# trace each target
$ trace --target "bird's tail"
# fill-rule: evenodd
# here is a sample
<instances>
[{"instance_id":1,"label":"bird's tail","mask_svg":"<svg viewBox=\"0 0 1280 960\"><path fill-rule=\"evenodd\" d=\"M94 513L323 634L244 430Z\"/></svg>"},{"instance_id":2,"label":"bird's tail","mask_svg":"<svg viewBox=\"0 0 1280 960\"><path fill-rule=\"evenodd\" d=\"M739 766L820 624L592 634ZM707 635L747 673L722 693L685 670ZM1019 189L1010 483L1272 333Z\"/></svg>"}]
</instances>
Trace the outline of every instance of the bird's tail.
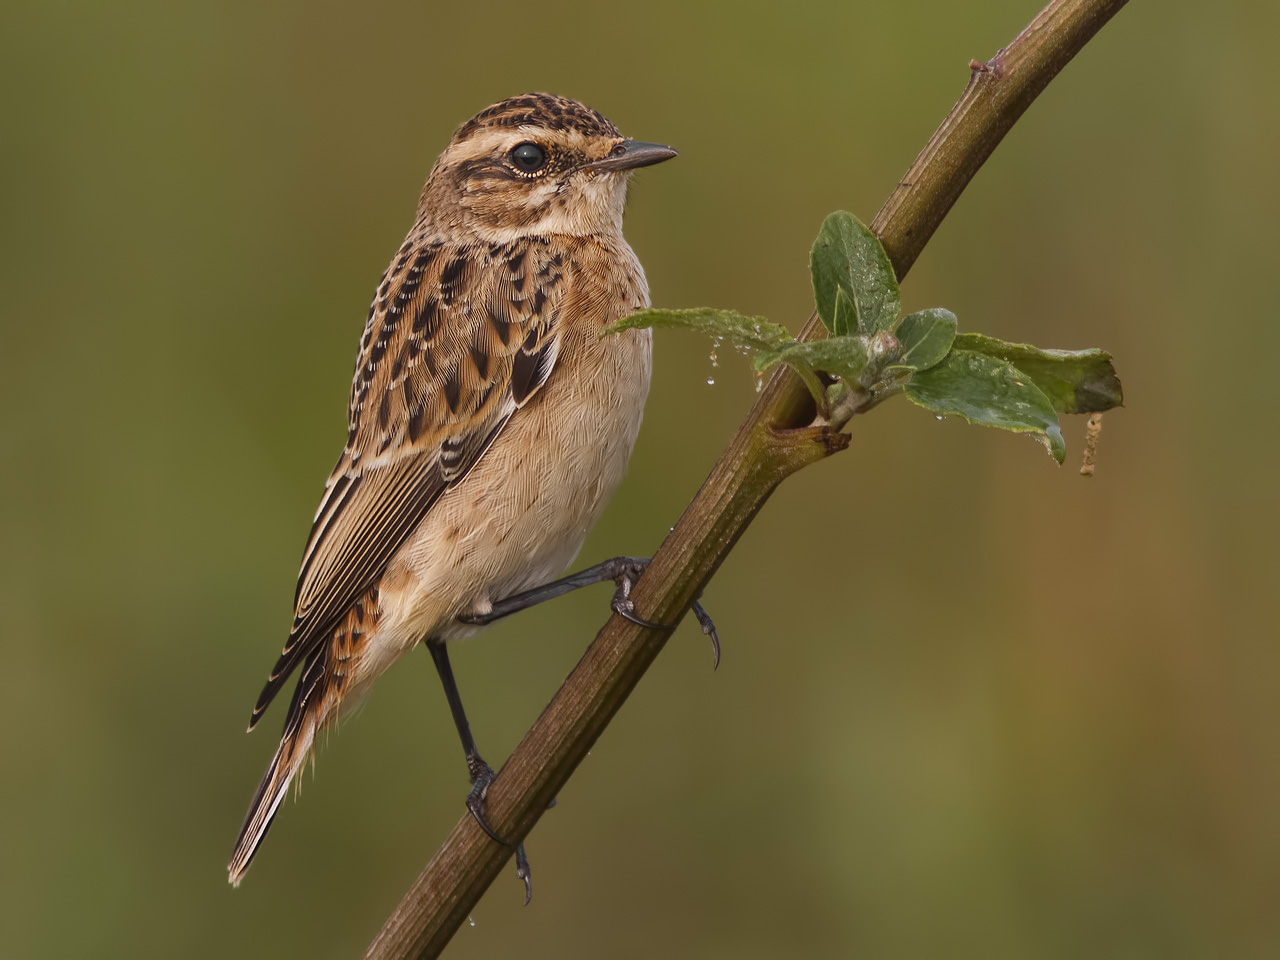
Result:
<instances>
[{"instance_id":1,"label":"bird's tail","mask_svg":"<svg viewBox=\"0 0 1280 960\"><path fill-rule=\"evenodd\" d=\"M238 886L268 830L294 776L304 768L315 744L316 735L335 706L326 695L325 671L326 651L321 650L308 664L294 694L287 717L280 743L252 800L228 867L230 883Z\"/></svg>"},{"instance_id":2,"label":"bird's tail","mask_svg":"<svg viewBox=\"0 0 1280 960\"><path fill-rule=\"evenodd\" d=\"M366 692L373 677L390 663L375 662L370 670L366 657L378 623L376 586L351 607L326 642L317 647L304 662L303 672L291 699L280 743L254 796L228 866L230 883L237 886L248 868L296 774L304 768L314 749L319 733L339 718L340 714L356 707Z\"/></svg>"}]
</instances>

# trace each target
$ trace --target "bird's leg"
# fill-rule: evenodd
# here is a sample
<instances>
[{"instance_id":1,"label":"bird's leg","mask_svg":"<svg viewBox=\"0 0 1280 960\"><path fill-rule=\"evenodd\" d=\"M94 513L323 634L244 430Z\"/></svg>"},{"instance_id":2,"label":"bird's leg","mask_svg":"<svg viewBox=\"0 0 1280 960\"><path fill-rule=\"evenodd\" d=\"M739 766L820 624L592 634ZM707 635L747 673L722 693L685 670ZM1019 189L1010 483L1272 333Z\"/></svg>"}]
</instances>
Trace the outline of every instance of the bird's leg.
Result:
<instances>
[{"instance_id":1,"label":"bird's leg","mask_svg":"<svg viewBox=\"0 0 1280 960\"><path fill-rule=\"evenodd\" d=\"M468 723L449 659L445 642L430 638L424 641L431 654L443 686L448 704L463 747L472 785L466 801L466 807L481 830L495 842L505 845L510 844L491 828L485 817L485 798L489 787L496 775L491 766L480 756ZM531 874L523 843L516 848L517 876L524 882L527 904L531 897Z\"/></svg>"},{"instance_id":2,"label":"bird's leg","mask_svg":"<svg viewBox=\"0 0 1280 960\"><path fill-rule=\"evenodd\" d=\"M488 612L481 614L466 614L459 617L460 621L469 624L484 625L584 587L611 580L618 584L611 605L614 612L640 625L655 629L664 629L663 625L649 622L635 615L630 596L631 588L649 563L649 558L624 557L612 558L579 572L521 592L494 603Z\"/></svg>"},{"instance_id":3,"label":"bird's leg","mask_svg":"<svg viewBox=\"0 0 1280 960\"><path fill-rule=\"evenodd\" d=\"M481 614L466 614L458 617L461 622L474 625L484 625L586 586L611 580L617 584L611 604L613 611L627 620L651 629L667 629L666 625L655 623L641 618L634 613L634 605L630 598L632 588L649 563L651 559L620 556L607 560L579 572L513 595L494 603L488 612ZM718 668L720 657L719 639L712 619L700 602L696 599L690 607L705 634L711 638L715 664Z\"/></svg>"}]
</instances>

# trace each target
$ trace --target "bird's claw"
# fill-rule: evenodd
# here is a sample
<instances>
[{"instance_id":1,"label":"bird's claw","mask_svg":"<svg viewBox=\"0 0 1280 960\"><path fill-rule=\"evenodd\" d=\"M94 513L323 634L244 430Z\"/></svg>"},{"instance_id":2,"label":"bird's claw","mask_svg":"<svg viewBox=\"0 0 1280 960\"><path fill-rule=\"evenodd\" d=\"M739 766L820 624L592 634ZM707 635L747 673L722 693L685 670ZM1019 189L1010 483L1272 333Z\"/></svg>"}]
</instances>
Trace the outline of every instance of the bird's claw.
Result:
<instances>
[{"instance_id":1,"label":"bird's claw","mask_svg":"<svg viewBox=\"0 0 1280 960\"><path fill-rule=\"evenodd\" d=\"M711 639L713 653L713 671L717 669L720 661L720 644L715 625L711 617L699 601L695 600L691 606L691 610L697 619L703 633Z\"/></svg>"},{"instance_id":2,"label":"bird's claw","mask_svg":"<svg viewBox=\"0 0 1280 960\"><path fill-rule=\"evenodd\" d=\"M645 628L663 630L672 628L668 625L654 622L640 617L634 612L634 604L630 596L634 583L647 568L650 561L645 558L632 558L622 567L614 578L617 585L611 604L614 613L629 621ZM717 669L720 661L720 644L714 621L698 599L694 599L690 609L695 616L703 633L711 639L713 652L713 670Z\"/></svg>"},{"instance_id":3,"label":"bird's claw","mask_svg":"<svg viewBox=\"0 0 1280 960\"><path fill-rule=\"evenodd\" d=\"M667 629L666 625L650 621L640 617L634 611L634 604L630 597L631 591L635 582L648 566L649 559L631 559L614 577L616 588L611 603L611 608L614 613L631 622L649 629Z\"/></svg>"},{"instance_id":4,"label":"bird's claw","mask_svg":"<svg viewBox=\"0 0 1280 960\"><path fill-rule=\"evenodd\" d=\"M532 892L530 865L525 850L524 845L520 844L517 848L516 853L516 867L517 877L523 881L525 889L525 905L527 906L531 900Z\"/></svg>"},{"instance_id":5,"label":"bird's claw","mask_svg":"<svg viewBox=\"0 0 1280 960\"><path fill-rule=\"evenodd\" d=\"M479 828L491 839L502 845L510 845L488 824L485 813L485 801L488 790L496 775L493 769L478 755L474 757L468 757L468 765L471 775L472 788L466 799L466 808Z\"/></svg>"},{"instance_id":6,"label":"bird's claw","mask_svg":"<svg viewBox=\"0 0 1280 960\"><path fill-rule=\"evenodd\" d=\"M493 841L504 846L511 846L510 842L497 833L488 823L485 814L485 799L489 788L496 776L495 772L483 759L477 756L467 758L471 776L472 788L466 799L466 808L479 828ZM532 891L530 867L524 844L520 843L516 848L516 876L524 883L526 906L531 901Z\"/></svg>"},{"instance_id":7,"label":"bird's claw","mask_svg":"<svg viewBox=\"0 0 1280 960\"><path fill-rule=\"evenodd\" d=\"M630 622L645 628L659 630L668 629L667 625L650 621L640 617L633 612L634 606L630 600L626 599L620 602L615 598L612 608L613 612Z\"/></svg>"}]
</instances>

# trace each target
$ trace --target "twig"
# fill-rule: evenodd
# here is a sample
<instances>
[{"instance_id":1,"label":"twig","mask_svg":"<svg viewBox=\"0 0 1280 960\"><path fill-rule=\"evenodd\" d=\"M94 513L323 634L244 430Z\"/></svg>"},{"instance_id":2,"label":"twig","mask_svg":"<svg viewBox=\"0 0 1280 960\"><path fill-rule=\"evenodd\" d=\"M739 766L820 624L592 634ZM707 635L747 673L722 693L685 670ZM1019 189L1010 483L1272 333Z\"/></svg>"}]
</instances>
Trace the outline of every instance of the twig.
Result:
<instances>
[{"instance_id":1,"label":"twig","mask_svg":"<svg viewBox=\"0 0 1280 960\"><path fill-rule=\"evenodd\" d=\"M1010 128L1054 76L1124 4L1127 0L1059 0L1048 5L1010 45L971 74L968 87L872 223L901 278L905 275L961 192ZM649 621L677 624L777 485L790 474L847 446L849 438L834 425L813 426L813 401L796 376L783 369L774 374L738 433L658 551L633 593L637 613ZM524 839L659 653L671 632L644 629L615 616L605 625L564 684L512 754L487 793L489 822L513 843ZM514 847L493 843L465 814L397 907L366 953L367 960L437 957L513 853ZM822 325L812 316L800 338L821 337Z\"/></svg>"},{"instance_id":2,"label":"twig","mask_svg":"<svg viewBox=\"0 0 1280 960\"><path fill-rule=\"evenodd\" d=\"M1088 477L1093 477L1095 469L1097 445L1101 434L1103 416L1102 412L1093 412L1086 421L1086 439L1082 465L1080 469L1080 475Z\"/></svg>"}]
</instances>

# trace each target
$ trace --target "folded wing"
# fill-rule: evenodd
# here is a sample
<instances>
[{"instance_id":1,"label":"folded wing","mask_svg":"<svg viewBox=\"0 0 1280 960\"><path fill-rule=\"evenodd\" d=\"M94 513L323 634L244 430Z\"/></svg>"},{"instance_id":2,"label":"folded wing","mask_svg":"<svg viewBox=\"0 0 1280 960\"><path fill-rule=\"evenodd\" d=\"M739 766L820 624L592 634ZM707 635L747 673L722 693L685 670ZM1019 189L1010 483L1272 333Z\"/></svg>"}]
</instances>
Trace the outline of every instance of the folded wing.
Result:
<instances>
[{"instance_id":1,"label":"folded wing","mask_svg":"<svg viewBox=\"0 0 1280 960\"><path fill-rule=\"evenodd\" d=\"M407 242L382 279L364 332L350 399L348 442L326 486L305 550L295 600L295 617L289 638L256 704L249 724L252 729L295 668L316 650L351 606L367 592L443 492L463 479L511 418L546 383L554 369L564 325L558 319L567 284L562 257L537 237L504 244L461 246Z\"/></svg>"}]
</instances>

